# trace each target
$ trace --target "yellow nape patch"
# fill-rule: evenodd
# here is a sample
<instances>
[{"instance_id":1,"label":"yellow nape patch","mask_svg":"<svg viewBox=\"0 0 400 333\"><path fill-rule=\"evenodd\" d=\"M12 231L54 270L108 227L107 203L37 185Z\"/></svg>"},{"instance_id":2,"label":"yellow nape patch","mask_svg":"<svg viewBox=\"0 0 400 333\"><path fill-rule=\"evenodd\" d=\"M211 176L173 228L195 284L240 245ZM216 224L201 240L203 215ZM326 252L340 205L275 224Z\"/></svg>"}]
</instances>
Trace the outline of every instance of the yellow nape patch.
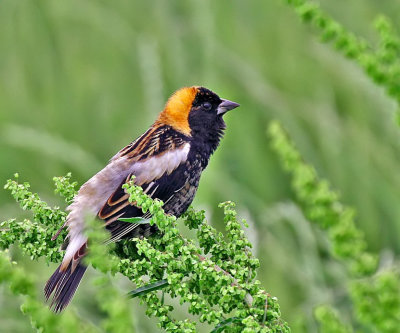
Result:
<instances>
[{"instance_id":1,"label":"yellow nape patch","mask_svg":"<svg viewBox=\"0 0 400 333\"><path fill-rule=\"evenodd\" d=\"M194 100L198 91L198 87L192 86L194 87L186 87L182 88L174 93L168 100L164 109L159 116L158 121L170 126L186 135L191 136L191 130L189 126L188 117Z\"/></svg>"}]
</instances>

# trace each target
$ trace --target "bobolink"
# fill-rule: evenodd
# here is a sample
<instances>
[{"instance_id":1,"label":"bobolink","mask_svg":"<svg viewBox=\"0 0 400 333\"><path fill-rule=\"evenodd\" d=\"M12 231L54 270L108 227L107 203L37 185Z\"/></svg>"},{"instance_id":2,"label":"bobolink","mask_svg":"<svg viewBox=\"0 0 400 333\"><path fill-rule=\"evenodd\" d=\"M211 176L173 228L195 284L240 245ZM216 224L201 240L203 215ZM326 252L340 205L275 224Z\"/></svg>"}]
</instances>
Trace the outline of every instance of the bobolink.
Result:
<instances>
[{"instance_id":1,"label":"bobolink","mask_svg":"<svg viewBox=\"0 0 400 333\"><path fill-rule=\"evenodd\" d=\"M207 88L194 86L180 89L171 96L156 121L144 134L121 150L111 159L107 166L82 185L72 204L67 209L69 213L65 223L60 230L67 226L68 234L63 247L66 251L62 262L45 285L45 296L47 300L53 293L51 306L55 312L61 311L67 306L75 292L87 267L81 261L87 250L87 239L84 235L85 219L88 215L104 220L106 229L111 233L110 240L117 241L123 238L146 237L158 232L157 225L135 224L119 221L119 218L144 217L141 209L128 201L128 195L121 187L135 175L135 184L142 187L147 194L164 202L165 213L179 217L189 207L197 190L201 173L207 166L210 156L216 149L224 133L225 125L222 117L226 112L239 106L239 104L221 98ZM53 238L58 237L58 232Z\"/></svg>"}]
</instances>

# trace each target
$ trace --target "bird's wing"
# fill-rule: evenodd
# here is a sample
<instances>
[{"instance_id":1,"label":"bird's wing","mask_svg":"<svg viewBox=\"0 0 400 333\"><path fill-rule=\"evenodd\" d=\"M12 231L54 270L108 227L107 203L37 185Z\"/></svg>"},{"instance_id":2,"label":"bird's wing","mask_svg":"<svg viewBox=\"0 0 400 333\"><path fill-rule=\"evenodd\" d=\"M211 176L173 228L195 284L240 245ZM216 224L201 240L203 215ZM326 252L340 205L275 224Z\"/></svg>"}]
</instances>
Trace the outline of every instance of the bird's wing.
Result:
<instances>
[{"instance_id":1,"label":"bird's wing","mask_svg":"<svg viewBox=\"0 0 400 333\"><path fill-rule=\"evenodd\" d=\"M190 148L189 142L180 134L168 128L164 127L158 130L153 128L149 130L140 138L120 151L119 158L126 158L136 161L132 172L121 183L107 200L98 212L98 218L105 220L107 228L111 231L110 241L116 241L125 235L134 231L140 225L118 221L119 218L141 217L146 218L151 217L147 215L143 216L141 209L129 202L129 196L122 187L127 182L135 175L135 184L140 185L146 194L153 198L157 198L161 200L165 203L171 199L175 192L181 188L185 183L183 172L179 170L184 167ZM143 229L149 231L150 225L141 226L138 231L143 233Z\"/></svg>"},{"instance_id":2,"label":"bird's wing","mask_svg":"<svg viewBox=\"0 0 400 333\"><path fill-rule=\"evenodd\" d=\"M118 219L123 218L140 217L145 219L151 217L149 213L143 214L142 210L129 201L129 196L122 187L130 179L130 175L108 199L99 212L98 216L105 221L107 229L112 233L109 242L117 241L129 233L131 237L147 235L152 231L149 224L137 224L118 221ZM159 178L148 181L141 186L146 194L153 198L161 199L166 205L173 197L185 184L187 180L184 175L184 164L181 164L170 173L166 173Z\"/></svg>"},{"instance_id":3,"label":"bird's wing","mask_svg":"<svg viewBox=\"0 0 400 333\"><path fill-rule=\"evenodd\" d=\"M62 269L66 268L71 260L78 261L85 252L80 250L86 246L86 238L83 234L86 216L97 216L106 221L110 228L113 240L117 240L128 232L126 228L134 228L134 224L126 223L113 231L110 225L120 217L134 217L142 215L141 210L129 203L127 195L121 186L135 174L135 184L141 186L156 198L166 201L177 186L171 186L174 182L179 185L182 180L177 175L176 170L186 162L190 147L190 142L186 137L173 130L168 126L153 126L137 140L123 149L111 159L109 164L82 186L73 202L68 208L70 212L65 225L68 229L68 244L63 262Z\"/></svg>"}]
</instances>

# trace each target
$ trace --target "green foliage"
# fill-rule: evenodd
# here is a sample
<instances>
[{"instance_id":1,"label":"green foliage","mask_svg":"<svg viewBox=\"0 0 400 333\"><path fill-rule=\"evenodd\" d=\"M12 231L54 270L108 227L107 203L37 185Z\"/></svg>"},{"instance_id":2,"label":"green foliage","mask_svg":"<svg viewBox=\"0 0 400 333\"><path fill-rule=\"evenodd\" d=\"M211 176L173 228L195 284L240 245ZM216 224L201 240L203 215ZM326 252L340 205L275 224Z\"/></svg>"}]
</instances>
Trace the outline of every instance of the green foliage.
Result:
<instances>
[{"instance_id":1,"label":"green foliage","mask_svg":"<svg viewBox=\"0 0 400 333\"><path fill-rule=\"evenodd\" d=\"M377 267L377 257L366 251L366 243L361 232L356 228L354 220L354 211L340 203L338 194L332 191L327 181L318 179L315 169L303 161L300 154L278 122L272 122L268 131L272 141L272 147L279 156L284 167L292 175L292 187L305 215L309 220L328 232L332 247L332 253L345 264L354 280L349 285L351 299L354 305L357 318L360 322L381 332L393 333L398 331L400 320L400 276L395 267L384 273L373 274ZM340 322L338 315L329 308L324 307L316 311L316 318L320 321L324 332L348 332L348 328Z\"/></svg>"},{"instance_id":2,"label":"green foliage","mask_svg":"<svg viewBox=\"0 0 400 333\"><path fill-rule=\"evenodd\" d=\"M180 297L181 304L188 303L188 313L199 316L200 321L215 325L225 320L224 316L229 315L237 318L236 324L225 329L235 331L270 331L285 332L289 330L285 322L281 321L279 307L275 298L269 296L260 286L259 281L255 280L255 271L259 264L250 251L251 245L244 235L241 224L237 219L233 203L227 202L220 205L224 210L224 218L227 234L226 239L206 222L203 212L196 212L191 208L185 215L185 225L190 229L197 229L198 246L193 240L184 238L178 230L176 217L164 215L162 201L152 199L143 193L143 188L134 186L132 182L123 186L130 196L129 200L139 206L144 213L150 212L152 217L149 223L156 224L161 233L160 237L145 239L136 239L136 243L125 242L120 253L121 256L134 257L136 251L141 257L132 262L127 266L123 263L120 271L126 272L130 268L129 275L138 287L148 286L148 282L143 280L143 275L147 275L150 283L158 283L161 278L166 277L169 285L163 288L163 293L169 293L171 297ZM157 316L160 321L160 326L168 331L185 330L195 330L195 324L187 320L183 321L174 320L169 313L174 308L164 304L164 297L159 298L156 292L150 290L145 295L139 296L148 306L147 314Z\"/></svg>"},{"instance_id":3,"label":"green foliage","mask_svg":"<svg viewBox=\"0 0 400 333\"><path fill-rule=\"evenodd\" d=\"M301 156L280 125L276 122L272 122L268 131L272 141L272 147L279 155L286 170L292 174L292 186L307 218L311 221L316 223L322 228L329 231L329 235L332 245L334 255L348 265L351 273L356 276L362 276L370 274L376 270L377 260L375 256L366 252L366 244L363 234L356 228L354 220L354 210L341 204L338 200L338 194L329 188L329 183L325 180L319 180L314 168L303 161Z\"/></svg>"},{"instance_id":4,"label":"green foliage","mask_svg":"<svg viewBox=\"0 0 400 333\"><path fill-rule=\"evenodd\" d=\"M72 201L77 192L76 188L78 184L77 182L71 182L71 173L69 173L65 176L57 177L52 178L55 184L55 193L59 193L65 200L68 204L72 203Z\"/></svg>"},{"instance_id":5,"label":"green foliage","mask_svg":"<svg viewBox=\"0 0 400 333\"><path fill-rule=\"evenodd\" d=\"M62 255L58 249L62 242L63 236L65 233L53 241L52 237L63 224L67 214L57 207L51 207L45 202L41 200L37 194L30 191L30 185L26 182L22 184L18 183L19 174L15 174L15 180L8 180L4 188L10 191L12 196L20 205L21 209L31 211L33 215L33 220L24 219L23 221L18 221L13 219L0 223L0 249L6 249L12 244L17 242L24 253L30 256L32 260L38 259L40 257L45 257L48 262L58 262L62 259ZM70 186L69 182L65 179L66 189ZM62 186L57 179L56 182L57 186Z\"/></svg>"},{"instance_id":6,"label":"green foliage","mask_svg":"<svg viewBox=\"0 0 400 333\"><path fill-rule=\"evenodd\" d=\"M16 295L23 295L25 299L21 307L21 311L26 315L30 317L32 327L41 332L80 332L89 333L98 331L94 326L88 323L83 319L78 317L72 312L68 311L62 316L57 316L50 311L42 302L38 300L36 293L36 289L34 285L34 278L28 274L25 270L14 262L11 262L9 257L6 251L0 251L0 284L9 284L11 291Z\"/></svg>"},{"instance_id":7,"label":"green foliage","mask_svg":"<svg viewBox=\"0 0 400 333\"><path fill-rule=\"evenodd\" d=\"M129 200L139 206L144 213L150 212L152 216L148 223L156 224L160 231L161 236L148 239L125 240L116 247L106 245L107 233L97 221L87 221L87 231L90 247L89 253L85 258L86 263L106 274L120 272L136 283L137 289L133 293L147 305L147 314L158 318L160 327L167 331L180 332L191 332L196 330L196 322L189 320L175 320L172 313L173 306L165 304L164 294L169 294L172 298L179 297L181 304L187 303L189 313L198 317L199 321L214 325L219 332L222 327L228 332L289 332L289 327L281 318L277 299L272 297L261 288L259 281L255 279L259 262L251 253L252 246L244 234L242 227L247 222L237 220L234 202L225 202L219 206L224 209L224 219L227 234L225 238L206 222L203 210L199 213L190 208L184 218L185 225L190 229L196 229L198 244L193 240L183 237L177 226L177 218L164 214L162 201L152 199L143 193L143 189L134 185L132 181L123 187L130 196ZM17 241L20 248L34 259L45 256L51 261L58 261L61 255L55 256L58 244L50 238L66 218L58 208L51 208L35 194L29 192L29 183L19 184L16 180L7 182L6 187L23 208L33 210L34 222L25 221L20 223L8 221L2 225L7 227L2 230L2 248L7 248ZM100 279L98 298L101 310L108 315L101 325L105 330L115 332L125 332L132 326L126 298L118 297L118 293L110 284L109 277ZM70 202L74 193L74 183L70 183L70 174L66 177L55 178L56 192L65 196L66 201ZM161 295L157 292L160 286L160 278L163 289Z\"/></svg>"},{"instance_id":8,"label":"green foliage","mask_svg":"<svg viewBox=\"0 0 400 333\"><path fill-rule=\"evenodd\" d=\"M108 276L103 276L93 281L96 288L96 296L99 307L104 313L104 318L101 323L101 327L107 332L114 332L119 333L130 332L134 332L133 320L134 318L130 309L130 305L128 301L112 284L112 279Z\"/></svg>"},{"instance_id":9,"label":"green foliage","mask_svg":"<svg viewBox=\"0 0 400 333\"><path fill-rule=\"evenodd\" d=\"M273 148L280 156L286 170L293 175L292 185L297 197L301 204L308 219L319 224L323 228L328 230L332 245L333 253L347 265L354 276L365 277L350 283L350 292L358 320L380 332L397 332L400 324L400 275L397 267L371 276L368 276L376 270L377 262L376 256L372 255L366 251L366 243L361 232L355 227L354 218L354 210L341 204L338 200L338 195L330 190L327 182L318 180L315 169L303 162L299 153L291 143L278 123L272 123L269 132L273 140ZM337 50L360 65L366 73L375 83L384 87L387 93L391 97L400 105L400 38L389 19L382 15L377 17L375 21L375 27L379 34L379 42L375 48L365 40L354 35L324 12L316 3L306 0L287 0L288 4L292 6L303 21L312 24L319 32L320 37L323 42L331 42ZM317 310L316 316L324 328L329 328L328 332L347 332L348 328L344 327L339 321L339 317L332 309L324 307Z\"/></svg>"},{"instance_id":10,"label":"green foliage","mask_svg":"<svg viewBox=\"0 0 400 333\"><path fill-rule=\"evenodd\" d=\"M57 240L50 239L65 221L66 214L57 207L51 208L35 194L29 191L30 186L28 183L18 184L18 175L15 175L16 180L9 180L5 187L20 204L23 209L32 211L34 221L26 220L19 222L12 220L1 223L0 235L1 249L8 249L12 244L17 243L22 252L30 256L33 261L43 256L48 262L58 262L63 258L59 248L64 237L60 236ZM31 317L33 327L44 332L95 332L99 331L93 325L85 324L84 320L74 315L71 311L67 311L60 316L55 315L38 299L30 277L20 268L9 263L3 254L1 258L0 282L10 282L10 287L15 293L28 295L26 301L21 308L23 312ZM96 281L98 289L97 297L100 307L107 315L101 326L108 332L132 332L132 319L129 313L125 298L121 297L111 285L110 280L105 277ZM92 264L102 272L111 270L111 261L108 257L107 249L100 243L106 238L105 231L97 227L93 232L90 228L93 224L89 223L89 235L93 242L93 250L89 255ZM66 201L70 202L75 194L74 188L77 184L69 182L71 175L64 177L55 177L56 192L64 196Z\"/></svg>"},{"instance_id":11,"label":"green foliage","mask_svg":"<svg viewBox=\"0 0 400 333\"><path fill-rule=\"evenodd\" d=\"M375 327L378 332L398 332L400 320L400 276L398 270L387 270L377 274L374 278L353 282L350 289L358 317L361 322L367 323L370 327Z\"/></svg>"},{"instance_id":12,"label":"green foliage","mask_svg":"<svg viewBox=\"0 0 400 333\"><path fill-rule=\"evenodd\" d=\"M332 43L337 50L347 57L354 60L363 68L366 73L375 83L384 87L389 96L396 100L400 108L400 39L389 19L382 15L378 17L375 22L375 26L380 35L380 39L377 47L374 47L364 39L358 37L340 24L321 9L317 3L307 0L285 0L289 5L294 7L295 11L301 18L305 22L310 24L318 30L322 42Z\"/></svg>"},{"instance_id":13,"label":"green foliage","mask_svg":"<svg viewBox=\"0 0 400 333\"><path fill-rule=\"evenodd\" d=\"M328 306L319 306L315 311L315 316L317 320L320 324L320 333L348 333L353 332L351 328L341 322L340 316L335 310Z\"/></svg>"}]
</instances>

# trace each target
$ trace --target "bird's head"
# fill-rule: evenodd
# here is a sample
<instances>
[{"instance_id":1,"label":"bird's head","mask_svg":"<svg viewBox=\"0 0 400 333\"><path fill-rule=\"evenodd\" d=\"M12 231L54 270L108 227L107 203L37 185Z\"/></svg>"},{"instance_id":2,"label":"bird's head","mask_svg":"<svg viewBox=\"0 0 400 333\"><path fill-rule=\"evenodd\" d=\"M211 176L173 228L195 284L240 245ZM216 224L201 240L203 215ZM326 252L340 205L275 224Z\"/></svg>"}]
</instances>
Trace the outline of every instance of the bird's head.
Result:
<instances>
[{"instance_id":1,"label":"bird's head","mask_svg":"<svg viewBox=\"0 0 400 333\"><path fill-rule=\"evenodd\" d=\"M215 136L219 138L222 134L225 124L222 117L226 112L239 106L239 104L228 100L222 99L216 94L208 89L203 87L192 86L182 88L174 93L168 100L164 109L159 116L158 121L165 124L186 135L194 138L198 137L207 140Z\"/></svg>"}]
</instances>

